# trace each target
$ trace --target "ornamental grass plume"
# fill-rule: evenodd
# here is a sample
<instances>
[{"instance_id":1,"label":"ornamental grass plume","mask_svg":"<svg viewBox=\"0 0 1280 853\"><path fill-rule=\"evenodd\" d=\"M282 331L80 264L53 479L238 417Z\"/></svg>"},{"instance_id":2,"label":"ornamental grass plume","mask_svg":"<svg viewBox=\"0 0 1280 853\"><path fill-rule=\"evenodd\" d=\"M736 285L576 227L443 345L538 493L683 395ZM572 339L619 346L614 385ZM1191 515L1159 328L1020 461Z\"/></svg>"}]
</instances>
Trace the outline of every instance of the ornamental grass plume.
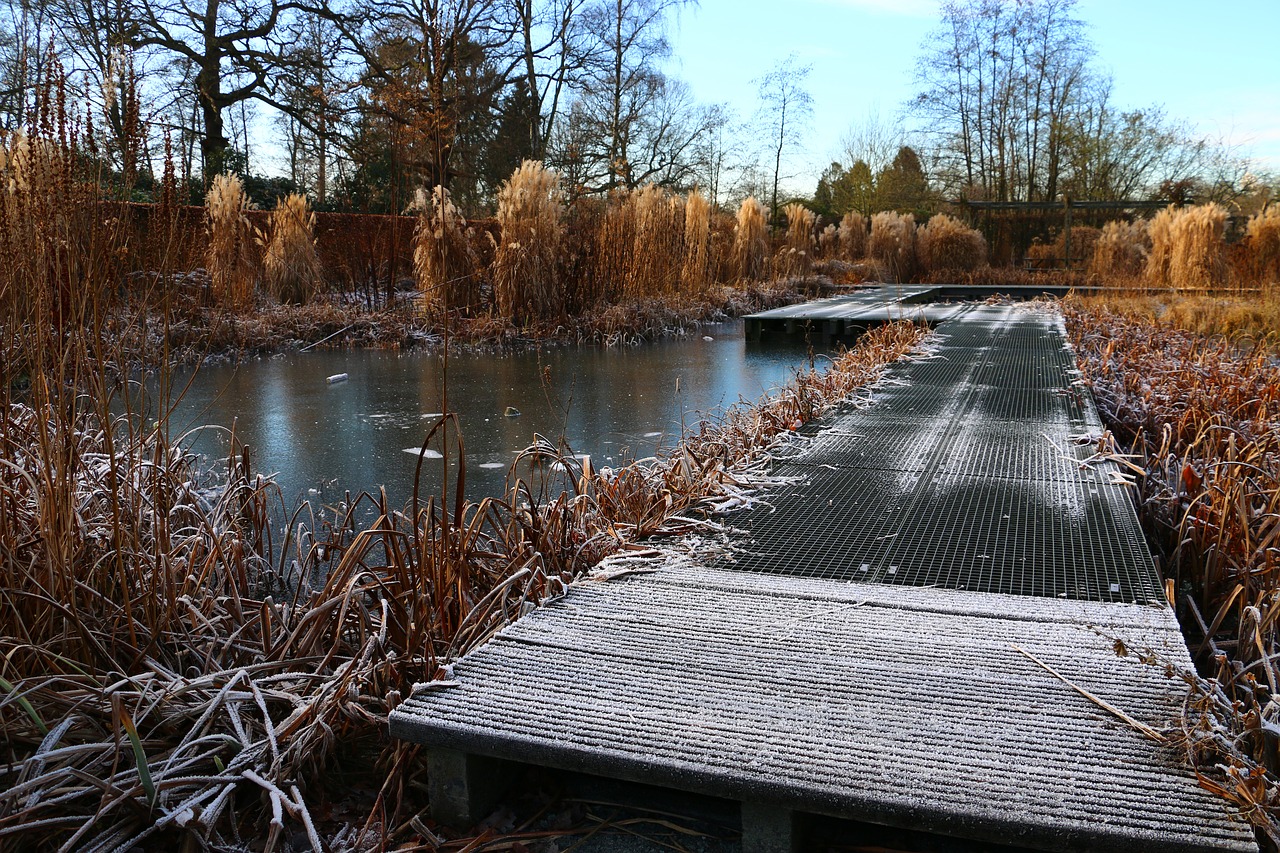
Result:
<instances>
[{"instance_id":1,"label":"ornamental grass plume","mask_svg":"<svg viewBox=\"0 0 1280 853\"><path fill-rule=\"evenodd\" d=\"M985 265L987 261L987 247L985 239L981 233L946 214L936 214L917 233L918 261L925 272L936 272L944 270L973 271Z\"/></svg>"},{"instance_id":2,"label":"ornamental grass plume","mask_svg":"<svg viewBox=\"0 0 1280 853\"><path fill-rule=\"evenodd\" d=\"M867 255L868 235L868 227L866 218L856 211L850 211L844 215L841 221L838 232L840 256L843 260L852 261L860 260Z\"/></svg>"},{"instance_id":3,"label":"ornamental grass plume","mask_svg":"<svg viewBox=\"0 0 1280 853\"><path fill-rule=\"evenodd\" d=\"M835 259L839 254L839 244L838 227L834 224L829 224L818 234L818 252L820 259L827 260Z\"/></svg>"},{"instance_id":4,"label":"ornamental grass plume","mask_svg":"<svg viewBox=\"0 0 1280 853\"><path fill-rule=\"evenodd\" d=\"M684 208L683 260L680 277L684 292L692 294L702 293L708 288L710 276L711 205L695 188L686 198Z\"/></svg>"},{"instance_id":5,"label":"ornamental grass plume","mask_svg":"<svg viewBox=\"0 0 1280 853\"><path fill-rule=\"evenodd\" d=\"M916 225L913 214L902 214L892 211L884 211L872 215L868 255L883 263L894 282L908 281L914 273L916 265Z\"/></svg>"},{"instance_id":6,"label":"ornamental grass plume","mask_svg":"<svg viewBox=\"0 0 1280 853\"><path fill-rule=\"evenodd\" d=\"M735 274L740 281L762 281L768 276L769 245L765 207L753 197L749 197L742 202L737 215L734 244L734 262Z\"/></svg>"},{"instance_id":7,"label":"ornamental grass plume","mask_svg":"<svg viewBox=\"0 0 1280 853\"><path fill-rule=\"evenodd\" d=\"M1159 211L1151 220L1147 228L1150 245L1146 264L1143 275L1145 283L1150 287L1163 288L1170 286L1171 263L1173 251L1173 222L1178 213L1175 208L1169 207Z\"/></svg>"},{"instance_id":8,"label":"ornamental grass plume","mask_svg":"<svg viewBox=\"0 0 1280 853\"><path fill-rule=\"evenodd\" d=\"M1280 207L1273 203L1250 218L1246 228L1246 244L1253 273L1259 285L1265 286L1280 284Z\"/></svg>"},{"instance_id":9,"label":"ornamental grass plume","mask_svg":"<svg viewBox=\"0 0 1280 853\"><path fill-rule=\"evenodd\" d=\"M807 275L811 270L815 247L814 231L816 224L816 214L801 203L793 202L784 206L783 211L786 216L788 224L784 245L780 250L776 262L776 273L784 277L801 276Z\"/></svg>"},{"instance_id":10,"label":"ornamental grass plume","mask_svg":"<svg viewBox=\"0 0 1280 853\"><path fill-rule=\"evenodd\" d=\"M266 246L263 259L263 276L266 289L282 303L305 304L313 298L319 289L321 281L321 266L315 244L315 214L310 210L306 197L300 194L291 194L280 199L270 218L270 239Z\"/></svg>"},{"instance_id":11,"label":"ornamental grass plume","mask_svg":"<svg viewBox=\"0 0 1280 853\"><path fill-rule=\"evenodd\" d=\"M627 291L629 272L632 266L632 256L636 248L635 206L631 201L632 192L624 190L611 192L605 202L605 209L594 239L595 244L591 267L593 271L589 278L594 282L598 299L617 300Z\"/></svg>"},{"instance_id":12,"label":"ornamental grass plume","mask_svg":"<svg viewBox=\"0 0 1280 853\"><path fill-rule=\"evenodd\" d=\"M1149 251L1148 247L1150 241L1145 220L1138 220L1133 222L1113 221L1105 224L1095 245L1088 269L1089 273L1108 281L1125 280L1134 280L1141 276Z\"/></svg>"},{"instance_id":13,"label":"ornamental grass plume","mask_svg":"<svg viewBox=\"0 0 1280 853\"><path fill-rule=\"evenodd\" d=\"M634 209L634 247L630 256L626 279L625 296L635 299L670 295L675 292L682 275L683 254L684 202L657 185L649 184L631 193L627 201Z\"/></svg>"},{"instance_id":14,"label":"ornamental grass plume","mask_svg":"<svg viewBox=\"0 0 1280 853\"><path fill-rule=\"evenodd\" d=\"M562 234L565 208L558 173L536 160L525 160L499 190L497 217L500 235L493 262L493 275L495 302L500 315L522 326L536 320L557 317L564 313L565 295L557 274L557 261Z\"/></svg>"},{"instance_id":15,"label":"ornamental grass plume","mask_svg":"<svg viewBox=\"0 0 1280 853\"><path fill-rule=\"evenodd\" d=\"M472 244L472 234L460 211L453 203L447 188L437 186L429 192L421 188L417 190L412 208L418 212L414 235L414 274L424 309L430 314L438 314L453 310L466 311L479 303L478 260Z\"/></svg>"},{"instance_id":16,"label":"ornamental grass plume","mask_svg":"<svg viewBox=\"0 0 1280 853\"><path fill-rule=\"evenodd\" d=\"M206 257L206 263L211 282L211 295L216 304L234 308L247 307L252 300L257 267L254 251L253 228L246 214L253 207L246 195L240 178L233 174L222 174L214 178L206 198L206 210L210 239Z\"/></svg>"},{"instance_id":17,"label":"ornamental grass plume","mask_svg":"<svg viewBox=\"0 0 1280 853\"><path fill-rule=\"evenodd\" d=\"M1227 271L1225 251L1225 230L1227 215L1226 209L1214 203L1181 209L1174 218L1171 229L1172 249L1169 265L1170 282L1176 289L1208 289L1222 286L1226 283Z\"/></svg>"}]
</instances>

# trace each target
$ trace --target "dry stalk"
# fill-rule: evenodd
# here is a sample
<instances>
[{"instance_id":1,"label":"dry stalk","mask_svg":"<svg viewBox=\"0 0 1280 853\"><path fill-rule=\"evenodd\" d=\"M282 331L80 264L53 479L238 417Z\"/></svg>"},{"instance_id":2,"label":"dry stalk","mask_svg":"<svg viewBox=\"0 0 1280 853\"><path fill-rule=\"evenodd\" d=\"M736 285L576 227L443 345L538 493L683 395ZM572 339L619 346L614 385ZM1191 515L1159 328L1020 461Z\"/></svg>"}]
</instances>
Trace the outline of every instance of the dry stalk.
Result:
<instances>
[{"instance_id":1,"label":"dry stalk","mask_svg":"<svg viewBox=\"0 0 1280 853\"><path fill-rule=\"evenodd\" d=\"M539 319L559 317L565 309L565 295L557 274L557 261L563 230L564 207L558 174L538 161L526 160L499 190L497 217L501 236L494 255L493 272L495 301L499 314L520 325Z\"/></svg>"},{"instance_id":2,"label":"dry stalk","mask_svg":"<svg viewBox=\"0 0 1280 853\"><path fill-rule=\"evenodd\" d=\"M743 282L762 281L768 276L769 246L765 207L752 196L743 201L737 214L737 221L734 234L734 268L737 279Z\"/></svg>"},{"instance_id":3,"label":"dry stalk","mask_svg":"<svg viewBox=\"0 0 1280 853\"><path fill-rule=\"evenodd\" d=\"M239 177L231 174L215 176L206 198L206 214L210 237L206 258L206 262L211 281L212 296L216 304L234 308L244 308L251 304L257 271L257 264L253 249L255 242L253 229L245 213L252 208Z\"/></svg>"},{"instance_id":4,"label":"dry stalk","mask_svg":"<svg viewBox=\"0 0 1280 853\"><path fill-rule=\"evenodd\" d=\"M454 205L446 188L437 185L429 194L420 188L417 192L413 207L418 213L414 236L414 270L416 282L427 313L437 314L449 311L467 311L479 304L480 292L478 278L479 262L472 245L472 234L460 210Z\"/></svg>"},{"instance_id":5,"label":"dry stalk","mask_svg":"<svg viewBox=\"0 0 1280 853\"><path fill-rule=\"evenodd\" d=\"M266 246L263 258L263 276L267 289L278 301L295 304L304 304L312 300L319 289L321 281L321 265L315 246L315 215L309 208L306 197L300 194L291 194L280 199L271 215L270 224L270 239Z\"/></svg>"}]
</instances>

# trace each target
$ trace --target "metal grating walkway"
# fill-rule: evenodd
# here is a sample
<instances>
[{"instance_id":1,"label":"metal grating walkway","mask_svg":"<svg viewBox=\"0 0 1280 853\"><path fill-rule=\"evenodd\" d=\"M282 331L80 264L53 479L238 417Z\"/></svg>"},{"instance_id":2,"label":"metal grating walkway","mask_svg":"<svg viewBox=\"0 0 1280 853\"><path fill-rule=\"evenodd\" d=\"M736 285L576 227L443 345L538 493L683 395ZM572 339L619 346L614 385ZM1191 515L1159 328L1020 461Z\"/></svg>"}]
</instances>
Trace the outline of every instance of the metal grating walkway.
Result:
<instances>
[{"instance_id":1,"label":"metal grating walkway","mask_svg":"<svg viewBox=\"0 0 1280 853\"><path fill-rule=\"evenodd\" d=\"M769 497L772 508L733 517L756 540L731 568L671 559L623 579L579 582L564 596L521 619L454 664L447 680L424 686L391 713L391 734L429 746L434 807L478 786L486 759L526 762L743 801L743 850L799 850L793 831L760 820L805 812L1044 850L1256 851L1251 831L1223 802L1201 788L1178 754L1159 748L1017 651L1025 648L1075 684L1150 726L1163 727L1179 714L1186 691L1160 668L1114 654L1115 638L1189 668L1190 659L1137 531L1130 503L1104 470L1079 468L1084 453L1068 437L1099 427L1089 398L1056 393L1073 368L1055 317L1000 308L971 307L942 329L948 337L934 358L899 368L869 407L852 409L805 433L809 439L777 467L797 481ZM1033 423L1017 416L1028 406L1041 414ZM999 389L1036 394L1000 396Z\"/></svg>"},{"instance_id":2,"label":"metal grating walkway","mask_svg":"<svg viewBox=\"0 0 1280 853\"><path fill-rule=\"evenodd\" d=\"M1091 450L1080 438L1102 431L1092 400L1073 382L1077 375L1059 315L1045 311L983 306L970 308L939 327L941 342L930 359L897 365L869 406L848 412L781 459L774 473L793 476L794 484L769 497L767 504L730 518L747 535L721 567L798 576L1112 602L1160 602L1160 584L1125 487L1115 484L1113 462L1081 467Z\"/></svg>"}]
</instances>

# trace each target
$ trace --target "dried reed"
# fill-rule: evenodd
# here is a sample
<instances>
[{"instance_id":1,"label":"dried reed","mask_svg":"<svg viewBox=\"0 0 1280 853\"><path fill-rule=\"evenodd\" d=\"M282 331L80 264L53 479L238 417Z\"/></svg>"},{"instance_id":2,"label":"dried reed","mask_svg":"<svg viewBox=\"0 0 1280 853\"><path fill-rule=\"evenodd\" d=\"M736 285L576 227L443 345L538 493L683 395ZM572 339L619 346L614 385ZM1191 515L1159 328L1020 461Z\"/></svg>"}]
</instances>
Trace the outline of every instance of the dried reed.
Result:
<instances>
[{"instance_id":1,"label":"dried reed","mask_svg":"<svg viewBox=\"0 0 1280 853\"><path fill-rule=\"evenodd\" d=\"M766 223L766 211L763 205L753 197L749 197L741 203L737 216L734 240L734 273L738 280L746 282L763 280L768 276L769 246L768 229Z\"/></svg>"},{"instance_id":2,"label":"dried reed","mask_svg":"<svg viewBox=\"0 0 1280 853\"><path fill-rule=\"evenodd\" d=\"M832 260L838 258L840 251L838 228L835 224L829 224L818 234L818 256L824 260Z\"/></svg>"},{"instance_id":3,"label":"dried reed","mask_svg":"<svg viewBox=\"0 0 1280 853\"><path fill-rule=\"evenodd\" d=\"M210 237L206 258L213 298L216 304L237 308L247 307L252 301L257 265L253 248L255 244L253 229L246 214L252 207L239 177L231 173L215 176L206 197L206 214Z\"/></svg>"},{"instance_id":4,"label":"dried reed","mask_svg":"<svg viewBox=\"0 0 1280 853\"><path fill-rule=\"evenodd\" d=\"M858 261L867 255L868 233L868 225L866 219L858 211L850 211L843 216L839 228L840 258L849 261Z\"/></svg>"},{"instance_id":5,"label":"dried reed","mask_svg":"<svg viewBox=\"0 0 1280 853\"><path fill-rule=\"evenodd\" d=\"M987 248L985 239L981 233L968 227L956 219L946 214L936 214L917 233L919 262L925 272L954 271L970 272L984 266L987 260Z\"/></svg>"},{"instance_id":6,"label":"dried reed","mask_svg":"<svg viewBox=\"0 0 1280 853\"><path fill-rule=\"evenodd\" d=\"M263 258L263 277L268 291L280 301L293 304L305 304L311 300L319 289L321 281L321 265L315 246L315 214L310 211L306 197L300 194L291 194L279 200L270 218L270 239L266 246Z\"/></svg>"},{"instance_id":7,"label":"dried reed","mask_svg":"<svg viewBox=\"0 0 1280 853\"><path fill-rule=\"evenodd\" d=\"M885 211L872 215L868 255L886 265L894 282L908 281L914 274L917 262L916 237L916 226L913 214L901 214L891 211Z\"/></svg>"},{"instance_id":8,"label":"dried reed","mask_svg":"<svg viewBox=\"0 0 1280 853\"><path fill-rule=\"evenodd\" d=\"M689 193L685 201L684 220L684 256L681 271L682 288L686 293L695 294L705 293L711 283L711 205L696 189Z\"/></svg>"},{"instance_id":9,"label":"dried reed","mask_svg":"<svg viewBox=\"0 0 1280 853\"><path fill-rule=\"evenodd\" d=\"M783 209L787 219L788 225L784 244L775 263L775 273L787 276L805 276L810 274L814 258L815 242L814 232L817 220L816 214L801 203L795 202L785 205Z\"/></svg>"},{"instance_id":10,"label":"dried reed","mask_svg":"<svg viewBox=\"0 0 1280 853\"><path fill-rule=\"evenodd\" d=\"M627 204L633 206L634 246L629 258L624 295L632 299L660 297L675 294L681 279L681 270L684 256L683 247L684 213L682 200L656 185L649 184L629 194Z\"/></svg>"},{"instance_id":11,"label":"dried reed","mask_svg":"<svg viewBox=\"0 0 1280 853\"><path fill-rule=\"evenodd\" d=\"M1227 211L1218 204L1208 204L1181 209L1171 223L1172 250L1169 261L1170 284L1177 289L1211 289L1225 285L1227 271L1224 240Z\"/></svg>"},{"instance_id":12,"label":"dried reed","mask_svg":"<svg viewBox=\"0 0 1280 853\"><path fill-rule=\"evenodd\" d=\"M466 311L478 304L480 295L478 277L479 263L472 244L472 234L460 210L454 205L446 188L437 185L429 194L422 189L418 189L413 207L418 213L414 236L414 270L416 283L428 313L433 314L450 311Z\"/></svg>"},{"instance_id":13,"label":"dried reed","mask_svg":"<svg viewBox=\"0 0 1280 853\"><path fill-rule=\"evenodd\" d=\"M1159 211L1151 220L1147 228L1150 244L1146 266L1143 275L1145 283L1151 288L1166 288L1171 286L1171 268L1174 246L1173 225L1178 212L1175 208L1169 207Z\"/></svg>"},{"instance_id":14,"label":"dried reed","mask_svg":"<svg viewBox=\"0 0 1280 853\"><path fill-rule=\"evenodd\" d=\"M565 307L565 294L557 273L557 261L563 229L564 205L561 192L559 175L539 161L525 160L499 191L497 219L501 235L494 255L493 274L495 301L499 314L518 324L526 324L532 320L561 316Z\"/></svg>"},{"instance_id":15,"label":"dried reed","mask_svg":"<svg viewBox=\"0 0 1280 853\"><path fill-rule=\"evenodd\" d=\"M1252 273L1259 285L1274 287L1280 284L1280 206L1274 202L1250 218L1246 230L1246 237Z\"/></svg>"},{"instance_id":16,"label":"dried reed","mask_svg":"<svg viewBox=\"0 0 1280 853\"><path fill-rule=\"evenodd\" d=\"M1136 281L1142 274L1149 250L1149 236L1145 220L1137 220L1133 222L1113 221L1105 224L1094 247L1088 270L1091 275L1096 275L1108 284Z\"/></svg>"}]
</instances>

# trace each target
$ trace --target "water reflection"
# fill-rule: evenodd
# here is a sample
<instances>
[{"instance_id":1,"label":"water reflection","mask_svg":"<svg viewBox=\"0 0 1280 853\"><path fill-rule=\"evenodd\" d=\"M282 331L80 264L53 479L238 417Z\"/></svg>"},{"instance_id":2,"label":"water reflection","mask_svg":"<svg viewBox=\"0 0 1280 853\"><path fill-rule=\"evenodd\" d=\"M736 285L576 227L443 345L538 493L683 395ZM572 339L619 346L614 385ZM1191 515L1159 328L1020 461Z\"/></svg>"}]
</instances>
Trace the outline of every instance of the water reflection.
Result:
<instances>
[{"instance_id":1,"label":"water reflection","mask_svg":"<svg viewBox=\"0 0 1280 853\"><path fill-rule=\"evenodd\" d=\"M615 465L671 445L685 429L741 399L754 400L787 381L806 356L803 346L746 347L739 323L707 329L708 336L622 349L575 348L516 354L453 354L448 365L449 407L459 414L465 445L468 495L500 494L508 465L539 434L553 440L565 438L575 452L589 454L596 466ZM358 492L384 486L397 505L409 495L417 458L405 450L420 446L441 410L444 375L440 354L357 351L293 354L231 366L205 366L198 371L172 422L179 429L204 424L234 425L238 438L251 447L257 471L274 472L288 502L309 496L336 502L344 490ZM215 430L203 432L196 449L211 456L225 453L226 437ZM442 474L439 460L424 463L423 489L438 489ZM327 376L348 373L346 382L329 384ZM503 416L510 406L521 415Z\"/></svg>"}]
</instances>

